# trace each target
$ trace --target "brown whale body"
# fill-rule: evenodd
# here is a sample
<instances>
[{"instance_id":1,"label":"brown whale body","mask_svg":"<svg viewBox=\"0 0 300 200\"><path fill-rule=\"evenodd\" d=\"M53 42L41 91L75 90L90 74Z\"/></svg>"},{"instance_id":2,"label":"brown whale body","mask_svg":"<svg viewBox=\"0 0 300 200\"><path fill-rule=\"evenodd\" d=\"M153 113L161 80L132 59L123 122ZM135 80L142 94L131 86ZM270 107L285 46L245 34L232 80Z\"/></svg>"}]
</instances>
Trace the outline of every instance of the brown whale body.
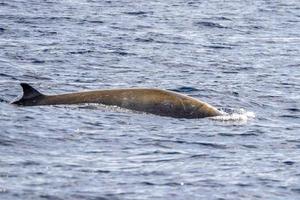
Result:
<instances>
[{"instance_id":1,"label":"brown whale body","mask_svg":"<svg viewBox=\"0 0 300 200\"><path fill-rule=\"evenodd\" d=\"M220 111L206 103L191 97L178 93L166 90L156 89L145 89L141 88L125 89L100 90L96 91L91 91L53 95L46 95L42 94L28 84L24 83L20 83L23 89L23 95L21 99L11 103L13 104L23 106L57 105L79 104L86 103L97 103L107 105L111 105L132 110L155 114L155 115L168 116L178 118L200 118L217 116L221 115Z\"/></svg>"}]
</instances>

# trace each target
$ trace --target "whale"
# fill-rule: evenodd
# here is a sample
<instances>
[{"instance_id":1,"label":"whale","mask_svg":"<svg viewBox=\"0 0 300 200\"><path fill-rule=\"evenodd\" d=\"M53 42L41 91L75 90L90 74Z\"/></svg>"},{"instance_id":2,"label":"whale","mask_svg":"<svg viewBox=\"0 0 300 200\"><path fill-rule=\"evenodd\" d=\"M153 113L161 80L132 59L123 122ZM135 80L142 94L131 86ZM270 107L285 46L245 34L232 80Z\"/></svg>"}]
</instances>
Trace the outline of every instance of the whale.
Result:
<instances>
[{"instance_id":1,"label":"whale","mask_svg":"<svg viewBox=\"0 0 300 200\"><path fill-rule=\"evenodd\" d=\"M40 92L27 83L20 83L23 90L23 94L20 98L10 103L19 106L35 106L58 105L86 104L91 103L101 104L109 106L115 106L135 111L139 111L145 113L176 118L185 118L189 119L219 116L223 114L218 109L207 103L195 98L177 92L155 88L135 88L113 89L109 89L77 92L51 95L47 95Z\"/></svg>"}]
</instances>

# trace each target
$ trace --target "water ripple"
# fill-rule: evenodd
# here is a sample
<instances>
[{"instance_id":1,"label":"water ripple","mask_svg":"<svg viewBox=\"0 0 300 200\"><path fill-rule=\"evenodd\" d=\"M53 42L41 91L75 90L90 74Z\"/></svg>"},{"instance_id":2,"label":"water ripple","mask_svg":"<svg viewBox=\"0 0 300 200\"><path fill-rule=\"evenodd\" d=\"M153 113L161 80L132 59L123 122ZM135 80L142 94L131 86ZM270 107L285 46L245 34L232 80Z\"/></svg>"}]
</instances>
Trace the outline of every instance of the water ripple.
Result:
<instances>
[{"instance_id":1,"label":"water ripple","mask_svg":"<svg viewBox=\"0 0 300 200\"><path fill-rule=\"evenodd\" d=\"M0 1L0 130L0 199L232 199L299 199L299 156L300 152L299 125L299 97L300 91L299 72L299 12L300 4L296 1L206 1L109 1L88 0L84 1L23 1ZM92 105L17 107L8 103L21 93L19 82L34 83L49 94L106 88L150 87L168 89L193 96L220 108L224 115L218 118L189 120L163 117Z\"/></svg>"}]
</instances>

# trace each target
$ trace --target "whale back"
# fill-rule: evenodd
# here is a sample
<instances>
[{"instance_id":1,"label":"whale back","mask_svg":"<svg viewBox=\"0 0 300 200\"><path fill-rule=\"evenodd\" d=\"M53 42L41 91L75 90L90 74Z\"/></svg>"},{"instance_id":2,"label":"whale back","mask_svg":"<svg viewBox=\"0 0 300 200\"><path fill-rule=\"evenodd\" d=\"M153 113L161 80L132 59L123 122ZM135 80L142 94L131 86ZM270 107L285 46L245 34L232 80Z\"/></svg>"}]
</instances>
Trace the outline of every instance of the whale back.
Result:
<instances>
[{"instance_id":1,"label":"whale back","mask_svg":"<svg viewBox=\"0 0 300 200\"><path fill-rule=\"evenodd\" d=\"M156 115L167 116L177 118L199 118L216 116L221 114L217 109L210 105L197 99L176 92L152 88L139 88L119 89L88 91L61 94L57 95L44 95L26 83L22 83L23 95L19 100L12 102L12 104L23 106L53 105L67 105L72 104L95 103L116 106L132 110L155 114Z\"/></svg>"}]
</instances>

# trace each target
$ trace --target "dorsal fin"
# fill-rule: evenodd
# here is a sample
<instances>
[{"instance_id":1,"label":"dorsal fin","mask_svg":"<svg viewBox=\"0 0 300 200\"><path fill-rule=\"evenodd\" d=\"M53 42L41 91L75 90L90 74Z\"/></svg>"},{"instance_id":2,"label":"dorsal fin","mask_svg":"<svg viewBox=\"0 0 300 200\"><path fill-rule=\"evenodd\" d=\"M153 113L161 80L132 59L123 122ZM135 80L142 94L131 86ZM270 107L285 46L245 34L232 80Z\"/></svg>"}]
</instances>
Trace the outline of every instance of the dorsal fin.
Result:
<instances>
[{"instance_id":1,"label":"dorsal fin","mask_svg":"<svg viewBox=\"0 0 300 200\"><path fill-rule=\"evenodd\" d=\"M46 96L41 93L28 84L26 83L22 83L20 84L23 90L23 94L21 98L18 100L12 102L12 104L21 105L25 106L28 105L36 105L37 101L41 97Z\"/></svg>"},{"instance_id":2,"label":"dorsal fin","mask_svg":"<svg viewBox=\"0 0 300 200\"><path fill-rule=\"evenodd\" d=\"M23 90L23 94L22 99L30 99L35 98L42 95L40 92L28 84L26 83L22 83L20 84Z\"/></svg>"}]
</instances>

